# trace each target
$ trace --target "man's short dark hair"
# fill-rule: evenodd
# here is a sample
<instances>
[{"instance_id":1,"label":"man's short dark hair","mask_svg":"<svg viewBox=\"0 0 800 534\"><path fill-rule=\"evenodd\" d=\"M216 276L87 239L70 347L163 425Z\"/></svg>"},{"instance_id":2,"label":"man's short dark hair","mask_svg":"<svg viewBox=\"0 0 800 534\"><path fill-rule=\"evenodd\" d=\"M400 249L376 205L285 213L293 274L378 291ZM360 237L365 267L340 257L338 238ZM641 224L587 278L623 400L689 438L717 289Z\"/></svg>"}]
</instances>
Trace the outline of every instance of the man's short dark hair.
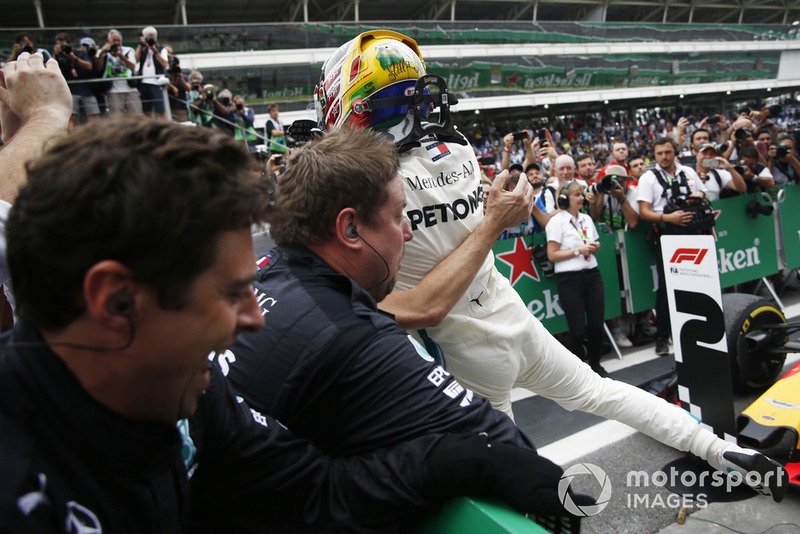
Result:
<instances>
[{"instance_id":1,"label":"man's short dark hair","mask_svg":"<svg viewBox=\"0 0 800 534\"><path fill-rule=\"evenodd\" d=\"M271 181L253 168L255 162L241 143L224 133L208 129L186 127L163 121L129 117L94 122L52 146L45 155L28 164L28 184L20 192L7 221L8 261L19 315L45 330L63 329L83 313L82 284L88 268L102 260L116 260L129 268L135 281L153 286L164 309L179 309L185 305L190 283L214 262L218 237L225 231L237 230L266 220L271 211Z\"/></svg>"},{"instance_id":2,"label":"man's short dark hair","mask_svg":"<svg viewBox=\"0 0 800 534\"><path fill-rule=\"evenodd\" d=\"M56 34L55 39L56 41L61 40L66 41L66 42L71 44L72 40L70 34L69 34L65 32L61 32L61 33Z\"/></svg>"},{"instance_id":3,"label":"man's short dark hair","mask_svg":"<svg viewBox=\"0 0 800 534\"><path fill-rule=\"evenodd\" d=\"M269 104L267 109L268 113L272 111L273 109L277 109L279 108L278 104L274 103L270 103L272 104Z\"/></svg>"},{"instance_id":4,"label":"man's short dark hair","mask_svg":"<svg viewBox=\"0 0 800 534\"><path fill-rule=\"evenodd\" d=\"M281 177L279 189L280 219L274 222L270 229L271 236L278 245L312 245L332 237L335 220L341 210L348 207L354 208L360 220L369 225L375 224L380 207L389 199L388 183L395 177L399 168L399 160L396 147L392 142L369 129L356 130L347 127L331 132L321 139L308 144L293 152L287 161L287 172Z\"/></svg>"},{"instance_id":5,"label":"man's short dark hair","mask_svg":"<svg viewBox=\"0 0 800 534\"><path fill-rule=\"evenodd\" d=\"M704 132L709 135L709 139L711 138L711 134L708 129L701 128L699 128L692 132L690 139L690 144L694 144L694 140L695 136L698 132Z\"/></svg>"},{"instance_id":6,"label":"man's short dark hair","mask_svg":"<svg viewBox=\"0 0 800 534\"><path fill-rule=\"evenodd\" d=\"M15 44L19 44L26 38L32 41L31 37L29 36L31 35L26 32L20 32L15 35Z\"/></svg>"},{"instance_id":7,"label":"man's short dark hair","mask_svg":"<svg viewBox=\"0 0 800 534\"><path fill-rule=\"evenodd\" d=\"M592 159L594 162L594 158L592 154L588 153L579 153L575 158L575 165L577 166L579 162L584 160L587 159Z\"/></svg>"},{"instance_id":8,"label":"man's short dark hair","mask_svg":"<svg viewBox=\"0 0 800 534\"><path fill-rule=\"evenodd\" d=\"M753 158L758 159L759 153L755 147L746 146L748 147L743 147L737 150L738 156L741 158Z\"/></svg>"},{"instance_id":9,"label":"man's short dark hair","mask_svg":"<svg viewBox=\"0 0 800 534\"><path fill-rule=\"evenodd\" d=\"M666 136L662 136L657 139L654 143L654 148L659 145L670 144L673 148L677 154L678 148L677 143L670 137Z\"/></svg>"}]
</instances>

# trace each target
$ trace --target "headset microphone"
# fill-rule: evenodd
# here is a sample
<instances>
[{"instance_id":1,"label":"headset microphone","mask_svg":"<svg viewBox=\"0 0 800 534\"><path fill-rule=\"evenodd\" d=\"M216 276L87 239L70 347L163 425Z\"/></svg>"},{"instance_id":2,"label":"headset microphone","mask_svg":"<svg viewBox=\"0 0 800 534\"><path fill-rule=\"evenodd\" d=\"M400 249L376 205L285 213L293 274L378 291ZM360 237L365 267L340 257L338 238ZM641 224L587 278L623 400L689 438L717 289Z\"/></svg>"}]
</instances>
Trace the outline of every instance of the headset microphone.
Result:
<instances>
[{"instance_id":1,"label":"headset microphone","mask_svg":"<svg viewBox=\"0 0 800 534\"><path fill-rule=\"evenodd\" d=\"M391 273L388 263L384 257L362 236L358 232L354 225L348 225L345 230L345 236L349 238L359 238L381 259L384 264L386 271L386 276L377 283L365 289L368 291L378 286L388 279Z\"/></svg>"},{"instance_id":2,"label":"headset microphone","mask_svg":"<svg viewBox=\"0 0 800 534\"><path fill-rule=\"evenodd\" d=\"M385 281L387 280L391 273L388 263L381 253L376 250L364 237L357 233L356 228L352 228L354 235L353 237L357 237L363 241L382 261L385 267L386 271L386 275L378 282L372 286L365 288L368 291L377 287Z\"/></svg>"}]
</instances>

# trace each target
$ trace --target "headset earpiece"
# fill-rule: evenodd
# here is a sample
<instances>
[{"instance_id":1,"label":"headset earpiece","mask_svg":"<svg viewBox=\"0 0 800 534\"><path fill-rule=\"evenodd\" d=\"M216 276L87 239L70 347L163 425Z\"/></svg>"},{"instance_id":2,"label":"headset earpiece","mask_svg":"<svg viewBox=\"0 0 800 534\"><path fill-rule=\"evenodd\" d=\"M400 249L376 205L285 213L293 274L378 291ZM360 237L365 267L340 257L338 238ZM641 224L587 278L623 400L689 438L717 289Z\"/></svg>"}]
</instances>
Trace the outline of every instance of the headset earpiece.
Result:
<instances>
[{"instance_id":1,"label":"headset earpiece","mask_svg":"<svg viewBox=\"0 0 800 534\"><path fill-rule=\"evenodd\" d=\"M123 290L117 293L107 301L107 310L110 315L122 315L128 317L132 316L134 308L134 303L130 294L127 291Z\"/></svg>"},{"instance_id":2,"label":"headset earpiece","mask_svg":"<svg viewBox=\"0 0 800 534\"><path fill-rule=\"evenodd\" d=\"M565 193L561 193L558 197L557 200L557 204L558 208L564 210L568 209L569 205L569 199L567 195Z\"/></svg>"},{"instance_id":3,"label":"headset earpiece","mask_svg":"<svg viewBox=\"0 0 800 534\"><path fill-rule=\"evenodd\" d=\"M355 238L359 236L357 229L352 225L350 225L346 227L345 233L346 237L351 238Z\"/></svg>"}]
</instances>

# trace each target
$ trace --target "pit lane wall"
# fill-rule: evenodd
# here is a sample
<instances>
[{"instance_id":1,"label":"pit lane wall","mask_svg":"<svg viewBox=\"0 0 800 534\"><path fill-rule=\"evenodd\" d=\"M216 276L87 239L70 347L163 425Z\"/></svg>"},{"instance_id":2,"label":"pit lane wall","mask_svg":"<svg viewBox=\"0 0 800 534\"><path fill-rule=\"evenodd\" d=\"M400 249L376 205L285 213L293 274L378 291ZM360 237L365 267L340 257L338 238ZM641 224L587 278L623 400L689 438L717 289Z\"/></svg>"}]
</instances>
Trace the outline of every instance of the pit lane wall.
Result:
<instances>
[{"instance_id":1,"label":"pit lane wall","mask_svg":"<svg viewBox=\"0 0 800 534\"><path fill-rule=\"evenodd\" d=\"M721 286L725 288L775 274L785 267L791 269L800 267L800 185L787 185L764 194L744 195L712 202L716 224L713 231L716 244ZM621 315L622 311L637 312L654 308L657 281L655 252L645 238L650 224L641 222L635 230L612 232L602 225L598 226L601 245L597 258L605 288L605 317L609 319ZM551 333L556 334L568 330L558 295L555 276L545 276L542 266L532 258L533 247L546 244L545 233L502 240L494 245L495 263L499 271L508 278L529 309ZM747 215L746 208L752 199L775 208L770 215L759 214L755 219ZM624 308L619 297L625 296Z\"/></svg>"}]
</instances>

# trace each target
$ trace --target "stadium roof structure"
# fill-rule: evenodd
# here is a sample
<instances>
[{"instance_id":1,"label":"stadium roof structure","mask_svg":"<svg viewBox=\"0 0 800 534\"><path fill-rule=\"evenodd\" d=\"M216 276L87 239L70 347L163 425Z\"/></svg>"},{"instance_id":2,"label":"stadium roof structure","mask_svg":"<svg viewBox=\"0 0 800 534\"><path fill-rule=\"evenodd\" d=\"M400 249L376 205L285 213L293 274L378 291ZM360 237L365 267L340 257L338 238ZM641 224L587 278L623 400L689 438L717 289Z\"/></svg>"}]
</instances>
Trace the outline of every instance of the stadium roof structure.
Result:
<instances>
[{"instance_id":1,"label":"stadium roof structure","mask_svg":"<svg viewBox=\"0 0 800 534\"><path fill-rule=\"evenodd\" d=\"M248 23L401 21L500 21L543 22L547 21L645 23L789 25L800 19L800 0L479 0L443 0L437 3L426 0L340 0L334 1L312 0L72 0L18 0L11 5L11 0L4 0L0 28L57 28L189 24L225 24Z\"/></svg>"}]
</instances>

